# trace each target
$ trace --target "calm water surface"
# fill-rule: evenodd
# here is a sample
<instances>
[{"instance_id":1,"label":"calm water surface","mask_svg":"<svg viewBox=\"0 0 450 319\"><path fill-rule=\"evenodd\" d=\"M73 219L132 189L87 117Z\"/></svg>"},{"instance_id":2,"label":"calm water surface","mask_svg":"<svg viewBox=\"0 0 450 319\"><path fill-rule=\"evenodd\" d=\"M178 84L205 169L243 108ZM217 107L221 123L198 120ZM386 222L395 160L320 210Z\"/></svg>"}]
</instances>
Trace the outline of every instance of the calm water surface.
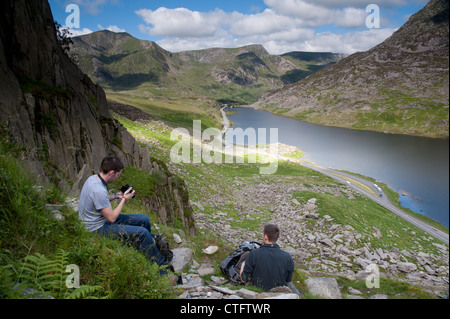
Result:
<instances>
[{"instance_id":1,"label":"calm water surface","mask_svg":"<svg viewBox=\"0 0 450 319\"><path fill-rule=\"evenodd\" d=\"M229 119L238 124L232 128L267 128L268 133L270 128L279 128L279 142L297 147L305 153L305 159L313 161L322 166L346 170L369 176L387 184L393 189L401 193L406 192L408 196L401 196L402 206L429 217L449 228L449 141L417 137L335 128L316 125L301 121L274 115L268 112L260 111L249 108L236 108L232 110L235 114L229 115ZM233 142L229 134L226 140Z\"/></svg>"}]
</instances>

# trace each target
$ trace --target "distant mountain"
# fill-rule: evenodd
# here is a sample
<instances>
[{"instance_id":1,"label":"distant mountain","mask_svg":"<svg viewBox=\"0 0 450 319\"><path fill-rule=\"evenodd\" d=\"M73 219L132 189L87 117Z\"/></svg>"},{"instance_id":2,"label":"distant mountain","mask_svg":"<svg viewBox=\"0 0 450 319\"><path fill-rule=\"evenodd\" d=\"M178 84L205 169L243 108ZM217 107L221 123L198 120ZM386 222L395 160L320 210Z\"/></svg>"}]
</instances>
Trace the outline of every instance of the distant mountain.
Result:
<instances>
[{"instance_id":1,"label":"distant mountain","mask_svg":"<svg viewBox=\"0 0 450 319\"><path fill-rule=\"evenodd\" d=\"M158 83L160 77L164 74L170 71L174 67L171 61L171 53L163 49L153 42L149 41L143 41L136 39L127 33L116 33L105 30L87 35L73 38L73 47L71 51L78 56L80 68L96 82L106 86L117 87L135 87L145 82L151 82Z\"/></svg>"},{"instance_id":2,"label":"distant mountain","mask_svg":"<svg viewBox=\"0 0 450 319\"><path fill-rule=\"evenodd\" d=\"M449 4L447 0L432 0L420 11L411 17L407 23L383 43L368 51L352 55L329 67L322 70L295 84L287 86L264 95L253 107L295 118L326 125L396 133L413 134L435 137L449 137Z\"/></svg>"},{"instance_id":3,"label":"distant mountain","mask_svg":"<svg viewBox=\"0 0 450 319\"><path fill-rule=\"evenodd\" d=\"M108 31L100 31L91 34L73 38L72 52L78 56L80 68L96 82L107 88L118 89L135 89L142 85L152 85L172 89L178 93L183 92L205 96L226 103L234 103L245 104L256 102L262 95L268 91L280 88L285 84L294 83L341 59L342 55L330 53L309 53L295 52L280 56L270 55L262 45L252 45L234 49L215 48L202 50L171 53L163 49L154 42L139 40L126 33L116 33Z\"/></svg>"}]
</instances>

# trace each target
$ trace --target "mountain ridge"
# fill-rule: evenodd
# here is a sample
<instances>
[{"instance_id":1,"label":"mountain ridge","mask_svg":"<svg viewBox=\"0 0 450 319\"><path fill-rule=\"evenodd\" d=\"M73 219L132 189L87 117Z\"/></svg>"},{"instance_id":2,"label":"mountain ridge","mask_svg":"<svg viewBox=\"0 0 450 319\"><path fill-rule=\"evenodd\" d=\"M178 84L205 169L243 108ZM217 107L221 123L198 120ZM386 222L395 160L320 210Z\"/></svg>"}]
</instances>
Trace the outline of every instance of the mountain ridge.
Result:
<instances>
[{"instance_id":1,"label":"mountain ridge","mask_svg":"<svg viewBox=\"0 0 450 319\"><path fill-rule=\"evenodd\" d=\"M312 52L308 61L290 56L288 60L281 56L271 55L260 43L237 48L210 48L202 50L195 50L172 53L162 48L155 42L137 39L126 33L116 33L109 31L100 31L90 34L73 38L72 53L78 56L80 68L96 82L108 88L115 89L133 89L145 84L169 88L189 94L193 93L211 98L218 101L230 101L236 104L249 104L257 101L262 94L270 90L280 88L287 83L293 83L342 58L342 54L327 53L325 59L320 52L316 61Z\"/></svg>"}]
</instances>

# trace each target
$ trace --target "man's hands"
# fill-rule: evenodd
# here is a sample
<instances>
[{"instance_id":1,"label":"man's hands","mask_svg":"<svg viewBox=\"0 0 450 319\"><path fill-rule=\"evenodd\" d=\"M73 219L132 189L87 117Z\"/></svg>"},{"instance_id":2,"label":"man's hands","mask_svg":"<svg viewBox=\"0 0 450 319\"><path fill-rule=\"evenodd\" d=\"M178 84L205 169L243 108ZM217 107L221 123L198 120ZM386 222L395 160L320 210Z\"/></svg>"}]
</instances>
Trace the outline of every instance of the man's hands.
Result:
<instances>
[{"instance_id":1,"label":"man's hands","mask_svg":"<svg viewBox=\"0 0 450 319\"><path fill-rule=\"evenodd\" d=\"M105 218L109 223L113 223L116 221L127 201L131 199L135 196L135 191L134 191L131 186L124 194L121 192L117 194L117 198L120 198L121 200L118 206L113 210L111 206L102 210L101 211L101 212Z\"/></svg>"},{"instance_id":2,"label":"man's hands","mask_svg":"<svg viewBox=\"0 0 450 319\"><path fill-rule=\"evenodd\" d=\"M126 199L126 201L130 200L130 199L134 198L135 194L135 190L134 192L133 187L131 187L125 192L126 193L122 195L122 198Z\"/></svg>"},{"instance_id":3,"label":"man's hands","mask_svg":"<svg viewBox=\"0 0 450 319\"><path fill-rule=\"evenodd\" d=\"M126 199L126 201L127 201L135 197L135 190L134 192L133 187L130 187L125 193L125 195L121 190L120 192L116 194L116 197L120 199Z\"/></svg>"}]
</instances>

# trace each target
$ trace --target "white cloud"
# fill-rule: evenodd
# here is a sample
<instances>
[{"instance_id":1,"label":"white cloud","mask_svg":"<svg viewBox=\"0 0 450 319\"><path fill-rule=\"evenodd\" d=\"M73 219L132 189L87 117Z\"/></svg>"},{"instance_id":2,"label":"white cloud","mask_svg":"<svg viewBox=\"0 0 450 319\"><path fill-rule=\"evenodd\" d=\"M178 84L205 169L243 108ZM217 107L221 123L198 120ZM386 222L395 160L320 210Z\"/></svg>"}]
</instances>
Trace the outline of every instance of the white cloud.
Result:
<instances>
[{"instance_id":1,"label":"white cloud","mask_svg":"<svg viewBox=\"0 0 450 319\"><path fill-rule=\"evenodd\" d=\"M302 0L265 0L265 3L273 10L277 13L289 17L295 17L301 19L303 25L306 26L315 27L328 24L332 22L333 16L333 11L323 7L308 3Z\"/></svg>"},{"instance_id":2,"label":"white cloud","mask_svg":"<svg viewBox=\"0 0 450 319\"><path fill-rule=\"evenodd\" d=\"M263 12L258 14L246 15L239 13L233 13L233 22L230 26L230 30L234 35L239 36L244 36L260 34L269 34L275 32L279 32L287 29L291 27L295 24L292 18L282 16L275 13L272 10L268 9Z\"/></svg>"},{"instance_id":3,"label":"white cloud","mask_svg":"<svg viewBox=\"0 0 450 319\"><path fill-rule=\"evenodd\" d=\"M360 28L365 26L365 20L367 16L365 4L357 7L331 8L318 5L318 2L310 3L312 1L304 0L265 0L265 3L275 12L283 16L297 18L297 22L303 26L316 27L327 25L333 25L346 28Z\"/></svg>"},{"instance_id":4,"label":"white cloud","mask_svg":"<svg viewBox=\"0 0 450 319\"><path fill-rule=\"evenodd\" d=\"M377 29L341 34L337 34L329 32L323 33L317 33L313 30L309 29L296 29L277 33L262 35L254 35L237 38L225 33L216 36L200 38L183 37L177 38L166 38L157 42L161 47L172 52L176 52L217 47L226 48L234 48L252 44L262 44L270 54L281 54L293 51L328 52L351 54L362 51L366 51L381 43L394 33L397 29Z\"/></svg>"},{"instance_id":5,"label":"white cloud","mask_svg":"<svg viewBox=\"0 0 450 319\"><path fill-rule=\"evenodd\" d=\"M69 29L70 34L71 32L71 37L75 37L88 34L95 32L87 28L82 28L84 29ZM66 26L62 27L65 28L66 28Z\"/></svg>"},{"instance_id":6,"label":"white cloud","mask_svg":"<svg viewBox=\"0 0 450 319\"><path fill-rule=\"evenodd\" d=\"M162 7L154 11L146 9L142 9L135 12L151 27L141 28L153 36L165 36L182 37L186 36L195 37L213 36L228 17L226 13L220 10L209 13L204 13L183 8L170 9Z\"/></svg>"},{"instance_id":7,"label":"white cloud","mask_svg":"<svg viewBox=\"0 0 450 319\"><path fill-rule=\"evenodd\" d=\"M170 9L163 7L156 10L142 9L135 12L146 23L139 26L140 31L149 35L162 37L158 44L167 50L174 52L209 48L214 47L237 47L252 44L262 44L272 54L280 54L292 51L321 51L352 54L358 51L365 51L380 43L392 34L396 30L390 29L383 29L371 30L367 29L365 24L367 16L366 7L372 0L365 1L355 0L346 1L316 0L263 0L269 8L260 13L250 14L245 14L237 12L225 12L219 9L209 12L194 11L184 8ZM330 25L348 30L339 33L325 32L319 32L314 29ZM376 3L390 3L398 6L406 0L381 0Z\"/></svg>"},{"instance_id":8,"label":"white cloud","mask_svg":"<svg viewBox=\"0 0 450 319\"><path fill-rule=\"evenodd\" d=\"M342 34L337 34L329 32L317 34L314 38L307 40L300 45L300 50L304 51L319 52L331 52L351 54L362 51L366 51L381 43L391 36L397 29L371 29L371 30Z\"/></svg>"},{"instance_id":9,"label":"white cloud","mask_svg":"<svg viewBox=\"0 0 450 319\"><path fill-rule=\"evenodd\" d=\"M360 28L365 26L366 22L367 14L365 9L347 8L343 8L345 9L335 12L334 23L337 26L347 28Z\"/></svg>"},{"instance_id":10,"label":"white cloud","mask_svg":"<svg viewBox=\"0 0 450 319\"><path fill-rule=\"evenodd\" d=\"M126 32L126 30L119 27L115 25L111 25L106 28L105 28L101 25L99 24L97 25L98 29L103 30L108 30L112 32L119 33Z\"/></svg>"},{"instance_id":11,"label":"white cloud","mask_svg":"<svg viewBox=\"0 0 450 319\"><path fill-rule=\"evenodd\" d=\"M374 3L382 7L389 8L402 6L407 4L409 2L406 0L376 0L378 1L370 0L304 0L300 1L294 0L263 0L268 6L272 6L274 3L278 3L280 5L286 5L291 4L294 2L302 2L317 6L329 8L334 9L346 7L360 8L360 9L364 8L368 5ZM415 1L408 0L410 2L423 3L429 0L413 0Z\"/></svg>"}]
</instances>

